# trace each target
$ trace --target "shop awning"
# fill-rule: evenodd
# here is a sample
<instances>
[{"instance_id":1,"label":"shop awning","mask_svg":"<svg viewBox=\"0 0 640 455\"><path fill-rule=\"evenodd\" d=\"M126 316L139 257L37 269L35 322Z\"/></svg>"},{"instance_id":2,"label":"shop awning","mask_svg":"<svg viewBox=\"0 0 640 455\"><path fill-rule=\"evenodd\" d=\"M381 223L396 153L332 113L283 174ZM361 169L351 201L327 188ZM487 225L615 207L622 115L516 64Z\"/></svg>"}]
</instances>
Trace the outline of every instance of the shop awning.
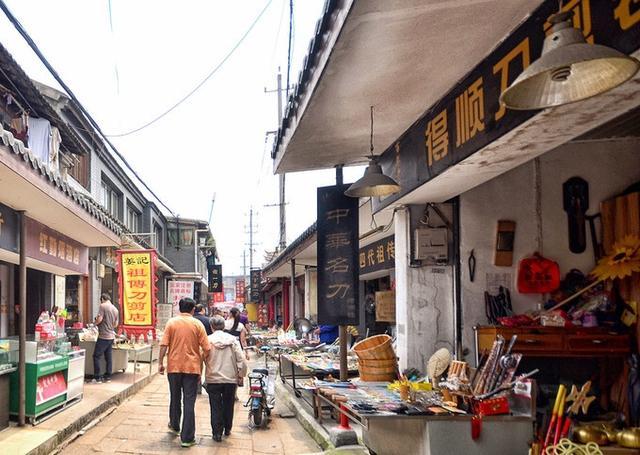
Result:
<instances>
[{"instance_id":1,"label":"shop awning","mask_svg":"<svg viewBox=\"0 0 640 455\"><path fill-rule=\"evenodd\" d=\"M465 0L439 1L409 0L398 2L383 0L328 2L326 11L319 23L294 94L290 101L273 152L275 172L290 172L334 167L339 164L363 164L366 160L369 136L369 106L375 106L375 141L377 154L386 149L418 118L482 59L543 1L539 0Z\"/></svg>"}]
</instances>

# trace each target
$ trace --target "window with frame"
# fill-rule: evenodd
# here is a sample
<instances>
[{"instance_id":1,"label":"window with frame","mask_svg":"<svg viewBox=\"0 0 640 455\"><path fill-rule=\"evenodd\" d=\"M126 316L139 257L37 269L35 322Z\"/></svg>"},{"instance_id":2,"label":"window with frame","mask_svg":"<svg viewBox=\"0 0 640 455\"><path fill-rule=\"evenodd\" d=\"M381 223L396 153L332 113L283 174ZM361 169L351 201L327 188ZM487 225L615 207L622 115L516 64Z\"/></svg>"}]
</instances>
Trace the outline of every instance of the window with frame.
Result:
<instances>
[{"instance_id":1,"label":"window with frame","mask_svg":"<svg viewBox=\"0 0 640 455\"><path fill-rule=\"evenodd\" d=\"M194 230L189 228L185 228L175 229L167 229L167 240L169 245L173 247L192 246L194 241Z\"/></svg>"},{"instance_id":2,"label":"window with frame","mask_svg":"<svg viewBox=\"0 0 640 455\"><path fill-rule=\"evenodd\" d=\"M70 176L86 189L89 189L89 159L88 154L76 155L72 153L73 161L73 165L69 168L68 172L69 176Z\"/></svg>"},{"instance_id":3,"label":"window with frame","mask_svg":"<svg viewBox=\"0 0 640 455\"><path fill-rule=\"evenodd\" d=\"M122 221L122 197L121 193L116 190L110 183L103 180L101 183L103 197L102 202L103 206L109 214Z\"/></svg>"},{"instance_id":4,"label":"window with frame","mask_svg":"<svg viewBox=\"0 0 640 455\"><path fill-rule=\"evenodd\" d=\"M140 229L140 220L141 216L139 212L132 206L128 204L127 211L127 227L132 233L136 233L140 232L139 227Z\"/></svg>"},{"instance_id":5,"label":"window with frame","mask_svg":"<svg viewBox=\"0 0 640 455\"><path fill-rule=\"evenodd\" d=\"M153 230L152 242L152 246L160 253L164 252L163 251L163 232L162 228L158 225L154 223Z\"/></svg>"}]
</instances>

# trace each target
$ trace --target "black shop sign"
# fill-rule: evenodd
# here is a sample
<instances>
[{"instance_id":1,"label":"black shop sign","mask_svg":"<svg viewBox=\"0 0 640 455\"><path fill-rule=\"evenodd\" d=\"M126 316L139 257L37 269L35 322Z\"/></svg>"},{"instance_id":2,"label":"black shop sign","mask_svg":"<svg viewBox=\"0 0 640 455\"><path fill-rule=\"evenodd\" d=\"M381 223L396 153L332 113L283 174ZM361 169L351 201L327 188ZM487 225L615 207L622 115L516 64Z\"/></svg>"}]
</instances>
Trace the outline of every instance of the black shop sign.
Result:
<instances>
[{"instance_id":1,"label":"black shop sign","mask_svg":"<svg viewBox=\"0 0 640 455\"><path fill-rule=\"evenodd\" d=\"M0 204L0 249L7 250L15 253L19 252L19 214L5 205Z\"/></svg>"},{"instance_id":2,"label":"black shop sign","mask_svg":"<svg viewBox=\"0 0 640 455\"><path fill-rule=\"evenodd\" d=\"M399 199L536 115L540 111L523 111L509 110L499 104L499 96L527 66L540 57L544 39L550 28L549 17L558 11L558 0L547 0L541 5L490 54L434 105L382 154L380 162L385 174L394 178L401 185L401 192L379 201L373 201L375 211ZM581 29L587 42L610 46L628 55L640 48L640 2L631 0L568 0L563 2L563 11L573 11L573 24Z\"/></svg>"},{"instance_id":3,"label":"black shop sign","mask_svg":"<svg viewBox=\"0 0 640 455\"><path fill-rule=\"evenodd\" d=\"M329 325L359 325L358 296L359 289L358 282L359 273L358 254L358 199L345 196L344 191L349 187L345 185L317 188L317 223L318 289L318 323Z\"/></svg>"},{"instance_id":4,"label":"black shop sign","mask_svg":"<svg viewBox=\"0 0 640 455\"><path fill-rule=\"evenodd\" d=\"M208 292L213 293L219 292L223 292L223 285L222 264L207 264L208 272Z\"/></svg>"},{"instance_id":5,"label":"black shop sign","mask_svg":"<svg viewBox=\"0 0 640 455\"><path fill-rule=\"evenodd\" d=\"M254 303L258 303L260 299L260 290L262 275L261 269L255 269L250 271L250 301Z\"/></svg>"},{"instance_id":6,"label":"black shop sign","mask_svg":"<svg viewBox=\"0 0 640 455\"><path fill-rule=\"evenodd\" d=\"M360 248L359 253L359 265L360 275L368 274L368 273L395 268L395 248L394 235L392 235Z\"/></svg>"}]
</instances>

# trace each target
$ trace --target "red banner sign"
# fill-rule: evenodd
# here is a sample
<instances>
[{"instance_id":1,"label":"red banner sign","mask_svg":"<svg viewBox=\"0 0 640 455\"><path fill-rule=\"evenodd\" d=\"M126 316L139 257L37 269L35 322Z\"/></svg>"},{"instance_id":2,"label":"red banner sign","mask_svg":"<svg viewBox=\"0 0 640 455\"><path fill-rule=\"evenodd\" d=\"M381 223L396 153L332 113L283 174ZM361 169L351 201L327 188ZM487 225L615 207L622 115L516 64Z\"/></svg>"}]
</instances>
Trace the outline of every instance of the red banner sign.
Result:
<instances>
[{"instance_id":1,"label":"red banner sign","mask_svg":"<svg viewBox=\"0 0 640 455\"><path fill-rule=\"evenodd\" d=\"M67 386L63 372L57 372L46 376L40 377L37 382L36 391L36 405L39 405L59 396L67 392Z\"/></svg>"},{"instance_id":2,"label":"red banner sign","mask_svg":"<svg viewBox=\"0 0 640 455\"><path fill-rule=\"evenodd\" d=\"M236 296L235 301L238 303L244 303L245 299L245 280L243 279L237 279L235 282L235 292Z\"/></svg>"},{"instance_id":3,"label":"red banner sign","mask_svg":"<svg viewBox=\"0 0 640 455\"><path fill-rule=\"evenodd\" d=\"M131 335L146 335L151 330L155 337L157 295L156 283L156 250L118 250L118 280L122 304L122 323L119 328Z\"/></svg>"}]
</instances>

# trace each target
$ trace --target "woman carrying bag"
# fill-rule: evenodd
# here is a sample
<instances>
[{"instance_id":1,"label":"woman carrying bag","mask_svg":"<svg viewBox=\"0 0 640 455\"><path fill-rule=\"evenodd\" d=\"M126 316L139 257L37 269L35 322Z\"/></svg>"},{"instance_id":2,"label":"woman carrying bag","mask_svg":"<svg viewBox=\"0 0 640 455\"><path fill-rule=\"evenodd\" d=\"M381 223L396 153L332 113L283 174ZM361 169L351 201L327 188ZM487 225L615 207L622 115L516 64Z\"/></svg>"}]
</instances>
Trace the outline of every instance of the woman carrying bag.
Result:
<instances>
[{"instance_id":1,"label":"woman carrying bag","mask_svg":"<svg viewBox=\"0 0 640 455\"><path fill-rule=\"evenodd\" d=\"M210 321L213 332L208 338L211 348L208 356L205 361L206 365L206 388L209 396L213 439L219 443L222 439L222 435L229 436L232 427L236 392L237 386L243 384L243 379L247 371L247 364L238 340L232 335L225 332L225 320L219 316L213 316Z\"/></svg>"}]
</instances>

